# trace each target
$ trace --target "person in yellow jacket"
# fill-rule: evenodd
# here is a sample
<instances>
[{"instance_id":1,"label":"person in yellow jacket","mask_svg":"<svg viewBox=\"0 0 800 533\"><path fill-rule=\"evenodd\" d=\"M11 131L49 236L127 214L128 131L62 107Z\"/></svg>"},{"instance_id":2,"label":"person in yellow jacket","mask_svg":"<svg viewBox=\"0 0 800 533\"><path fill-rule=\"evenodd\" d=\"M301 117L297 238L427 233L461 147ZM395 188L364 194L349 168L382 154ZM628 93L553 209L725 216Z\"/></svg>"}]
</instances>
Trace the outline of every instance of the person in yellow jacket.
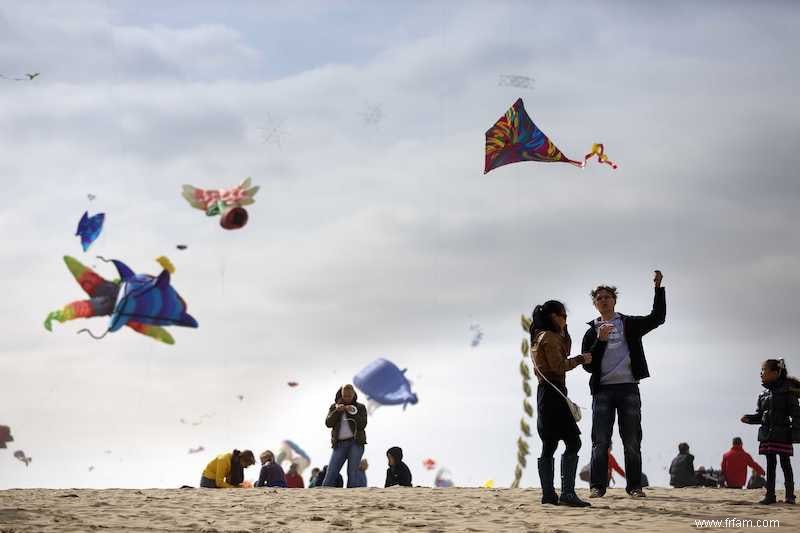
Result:
<instances>
[{"instance_id":1,"label":"person in yellow jacket","mask_svg":"<svg viewBox=\"0 0 800 533\"><path fill-rule=\"evenodd\" d=\"M203 488L227 488L238 487L244 482L244 469L255 464L255 460L253 452L249 450L240 451L235 449L232 452L224 453L217 456L209 462L202 474L200 485Z\"/></svg>"}]
</instances>

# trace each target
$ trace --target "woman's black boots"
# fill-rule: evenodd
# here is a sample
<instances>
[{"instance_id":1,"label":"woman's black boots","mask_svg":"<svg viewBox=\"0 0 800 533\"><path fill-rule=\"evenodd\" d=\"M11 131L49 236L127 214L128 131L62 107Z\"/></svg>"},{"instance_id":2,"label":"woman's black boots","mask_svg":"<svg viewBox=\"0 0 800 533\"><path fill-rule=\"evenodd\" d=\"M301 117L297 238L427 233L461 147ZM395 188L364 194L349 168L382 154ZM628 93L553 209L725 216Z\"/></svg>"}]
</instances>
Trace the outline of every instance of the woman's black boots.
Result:
<instances>
[{"instance_id":1,"label":"woman's black boots","mask_svg":"<svg viewBox=\"0 0 800 533\"><path fill-rule=\"evenodd\" d=\"M578 462L578 455L565 455L561 456L561 488L562 492L559 500L559 504L574 507L589 507L591 504L580 499L576 494L574 489Z\"/></svg>"},{"instance_id":2,"label":"woman's black boots","mask_svg":"<svg viewBox=\"0 0 800 533\"><path fill-rule=\"evenodd\" d=\"M554 476L554 459L552 458L538 458L538 470L542 492L542 504L546 504L559 505L559 499L558 495L555 491L553 484Z\"/></svg>"}]
</instances>

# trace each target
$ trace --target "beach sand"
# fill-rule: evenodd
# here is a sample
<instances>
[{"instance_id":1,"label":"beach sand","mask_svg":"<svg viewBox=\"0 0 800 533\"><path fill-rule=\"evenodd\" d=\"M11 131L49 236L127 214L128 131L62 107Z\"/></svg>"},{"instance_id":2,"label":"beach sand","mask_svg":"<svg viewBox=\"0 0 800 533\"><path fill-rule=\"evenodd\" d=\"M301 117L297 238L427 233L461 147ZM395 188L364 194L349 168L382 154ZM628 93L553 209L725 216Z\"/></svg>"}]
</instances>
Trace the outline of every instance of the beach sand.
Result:
<instances>
[{"instance_id":1,"label":"beach sand","mask_svg":"<svg viewBox=\"0 0 800 533\"><path fill-rule=\"evenodd\" d=\"M620 489L612 489L603 499L593 499L590 510L539 505L540 491L536 489L423 488L361 489L230 489L226 490L132 489L81 490L23 489L0 491L0 532L87 532L91 531L134 532L172 531L181 532L333 532L337 531L382 532L410 531L427 532L558 532L637 531L641 532L696 531L695 520L722 519L754 520L751 527L708 528L729 531L753 530L756 520L779 520L782 531L800 531L800 508L784 504L765 506L757 505L763 491L708 489L648 489L648 498L633 500ZM579 490L579 496L588 497L586 490ZM778 499L782 500L784 491L778 491Z\"/></svg>"}]
</instances>

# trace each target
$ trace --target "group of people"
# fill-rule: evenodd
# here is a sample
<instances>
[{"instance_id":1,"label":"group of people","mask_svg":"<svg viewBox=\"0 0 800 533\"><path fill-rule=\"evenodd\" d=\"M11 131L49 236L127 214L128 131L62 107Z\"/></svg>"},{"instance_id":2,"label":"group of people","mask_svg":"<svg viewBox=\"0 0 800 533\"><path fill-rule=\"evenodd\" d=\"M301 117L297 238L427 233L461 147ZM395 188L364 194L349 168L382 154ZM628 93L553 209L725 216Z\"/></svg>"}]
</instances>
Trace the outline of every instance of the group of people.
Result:
<instances>
[{"instance_id":1,"label":"group of people","mask_svg":"<svg viewBox=\"0 0 800 533\"><path fill-rule=\"evenodd\" d=\"M588 322L580 355L570 357L572 341L567 326L566 308L562 302L552 299L534 308L531 326L531 356L539 383L537 390L537 430L542 442L542 452L538 462L543 504L588 507L590 503L582 500L574 493L575 475L581 442L577 421L581 411L568 399L565 383L566 372L581 366L590 374L589 386L592 396L592 447L590 467L590 498L603 498L611 478L610 455L611 438L615 417L619 416L619 430L624 448L626 491L633 498L644 498L641 450L642 431L639 381L650 376L641 338L666 321L666 299L662 272L655 271L653 308L646 316L628 316L615 311L618 293L615 286L600 285L589 293L600 316ZM756 413L742 416L740 422L759 425L759 453L767 457L764 504L776 504L775 483L777 463L781 465L785 480L785 503L795 504L793 473L790 458L793 454L793 443L800 442L800 380L788 376L784 359L768 359L762 363L761 380L765 390L759 395ZM682 443L670 469L675 486L692 486L723 478L726 486L742 488L747 466L753 466L757 473L763 471L742 448L741 439L737 438L724 458L721 474L706 470L695 472L688 445ZM554 453L560 440L564 442L565 450L561 457L561 496L554 489Z\"/></svg>"},{"instance_id":2,"label":"group of people","mask_svg":"<svg viewBox=\"0 0 800 533\"><path fill-rule=\"evenodd\" d=\"M678 452L670 467L670 484L675 487L702 486L716 486L741 489L745 486L748 467L753 469L753 475L747 483L747 488L766 488L766 493L760 504L773 504L777 502L775 491L777 463L780 462L784 477L785 503L794 504L796 500L792 466L789 458L793 455L793 443L800 442L800 380L789 376L783 359L767 359L761 366L761 380L765 390L758 396L756 413L743 415L740 422L760 425L758 435L760 455L765 455L767 460L766 479L761 478L766 472L743 448L743 443L740 437L733 438L731 449L724 454L718 474L703 468L694 471L694 456L689 453L689 444L679 443Z\"/></svg>"},{"instance_id":3,"label":"group of people","mask_svg":"<svg viewBox=\"0 0 800 533\"><path fill-rule=\"evenodd\" d=\"M344 487L344 481L340 472L347 462L347 488L367 487L366 471L369 463L363 457L365 446L367 442L365 429L368 421L368 413L365 405L357 401L357 394L352 384L347 384L338 389L326 415L325 424L331 431L332 453L329 462L322 470L313 468L308 487ZM224 488L246 486L244 479L244 469L255 464L255 457L251 450L235 450L217 456L209 462L202 474L200 486L204 488ZM267 450L259 454L262 466L256 487L304 488L304 483L294 462L286 474L276 461L272 451ZM401 447L391 447L386 452L388 465L385 486L412 486L412 475L409 468L403 461L403 453Z\"/></svg>"},{"instance_id":4,"label":"group of people","mask_svg":"<svg viewBox=\"0 0 800 533\"><path fill-rule=\"evenodd\" d=\"M610 483L612 467L626 479L626 491L632 498L644 498L647 484L642 473L642 416L639 383L650 375L641 339L648 333L663 324L666 318L666 299L662 273L657 270L653 278L654 294L652 311L644 316L630 316L616 311L618 292L616 287L601 284L589 293L599 316L588 322L580 355L570 357L572 342L568 329L566 307L561 301L550 300L534 308L530 328L532 361L537 379L537 431L542 442L542 450L538 462L543 504L589 507L590 503L580 499L574 491L581 439L577 421L580 417L579 408L569 399L565 381L566 373L581 365L590 375L589 386L592 397L591 459L589 468L590 498L603 498ZM784 473L787 503L795 503L793 476L789 458L793 452L793 442L800 442L800 381L788 376L784 360L768 359L762 364L761 377L765 391L759 396L756 413L742 416L741 422L759 425L760 453L767 456L765 504L776 503L775 488L776 465L779 460ZM340 487L344 485L340 472L347 462L347 488L366 487L366 462L362 460L366 443L367 409L358 399L354 386L347 384L338 389L326 415L325 424L331 431L331 457L324 469L313 471L309 486ZM201 487L239 486L243 481L243 469L256 463L252 451L234 451L211 460L203 474ZM732 449L723 457L722 474L728 487L743 487L747 466L763 471L742 448L741 439L735 438ZM670 468L673 486L693 486L713 477L715 472L695 472L688 445L682 442ZM285 476L269 450L261 454L262 470L256 486L302 486L302 480L293 469ZM388 465L385 486L411 486L411 472L402 460L402 450L397 446L386 451ZM624 450L625 471L621 469L610 453L613 427L617 416ZM564 441L565 449L561 457L561 495L554 488L555 452L560 441Z\"/></svg>"},{"instance_id":5,"label":"group of people","mask_svg":"<svg viewBox=\"0 0 800 533\"><path fill-rule=\"evenodd\" d=\"M750 489L760 489L766 487L766 481L763 477L765 473L764 469L744 450L742 439L738 437L733 437L732 446L723 456L720 470L708 469L702 466L695 469L693 456L687 443L683 442L678 445L678 454L672 461L669 468L670 480L670 485L676 488L695 487L719 487L739 489L746 487ZM747 478L747 469L752 468L753 473L748 482Z\"/></svg>"},{"instance_id":6,"label":"group of people","mask_svg":"<svg viewBox=\"0 0 800 533\"><path fill-rule=\"evenodd\" d=\"M628 316L616 311L617 288L605 285L597 286L590 294L594 305L600 316L588 322L588 328L583 337L581 355L570 357L572 342L568 329L566 306L561 302L553 299L535 307L530 328L533 367L539 381L537 392L537 431L542 441L542 452L537 464L542 490L542 504L588 507L590 503L580 499L574 491L579 451L581 447L580 431L577 425L578 408L569 400L565 382L566 372L581 366L591 375L589 385L592 396L592 447L590 467L590 498L599 498L605 495L609 482L609 453L615 416L619 416L619 426L624 448L626 491L632 498L644 497L641 460L641 402L638 383L649 375L642 343L643 336L665 322L666 312L665 288L661 286L663 275L656 270L654 280L654 301L651 313L645 316ZM560 440L564 442L565 450L561 457L561 496L554 489L554 454Z\"/></svg>"}]
</instances>

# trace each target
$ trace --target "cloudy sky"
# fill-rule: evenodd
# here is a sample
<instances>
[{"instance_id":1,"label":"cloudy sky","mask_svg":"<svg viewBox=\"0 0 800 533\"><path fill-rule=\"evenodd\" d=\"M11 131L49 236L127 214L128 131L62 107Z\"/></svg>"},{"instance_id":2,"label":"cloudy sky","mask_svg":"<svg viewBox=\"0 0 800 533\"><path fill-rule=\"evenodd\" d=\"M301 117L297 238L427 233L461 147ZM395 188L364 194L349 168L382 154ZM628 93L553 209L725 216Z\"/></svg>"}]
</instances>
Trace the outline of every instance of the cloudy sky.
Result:
<instances>
[{"instance_id":1,"label":"cloudy sky","mask_svg":"<svg viewBox=\"0 0 800 533\"><path fill-rule=\"evenodd\" d=\"M520 315L548 298L564 300L575 338L595 315L587 291L601 281L620 286L619 311L641 315L651 309L653 268L663 270L668 302L668 322L645 340L652 377L643 382L644 469L654 484L667 484L666 468L679 441L689 441L698 465L716 465L736 434L756 454L756 428L737 421L755 407L762 359L780 354L800 374L796 340L800 270L797 173L800 9L788 2L672 2L658 6L636 2L332 2L285 2L0 2L0 73L9 78L42 72L33 82L0 80L1 286L0 423L11 426L15 441L0 453L0 487L172 487L197 484L207 459L235 447L261 451L293 438L322 466L331 451L323 419L336 387L381 355L406 368L421 401L408 409L380 408L367 428L370 485L382 485L386 448L400 444L419 484L433 484L420 462L429 456L450 469L457 485L512 482L523 395L519 373ZM121 259L139 272L158 273L155 257L168 254L177 269L172 281L201 325L198 330L173 328L174 347L122 330L98 341L75 332L85 326L102 333L106 318L42 326L47 313L83 296L61 259L69 254L113 277L97 255ZM510 165L483 176L484 131L520 96L536 122L569 157L578 157L597 141L620 168L529 163ZM181 199L181 184L211 188L232 186L249 175L261 188L246 228L229 233ZM104 233L85 255L73 231L86 209L107 213ZM578 368L567 379L572 397L589 408L588 375ZM584 412L581 463L589 461L590 410ZM534 78L529 89L500 85L503 74ZM480 347L470 348L472 322L485 331ZM34 458L28 469L11 455L18 448ZM527 469L521 485L539 486L534 467ZM207 453L188 456L188 448L203 445ZM534 458L541 447L536 436L530 440Z\"/></svg>"}]
</instances>

